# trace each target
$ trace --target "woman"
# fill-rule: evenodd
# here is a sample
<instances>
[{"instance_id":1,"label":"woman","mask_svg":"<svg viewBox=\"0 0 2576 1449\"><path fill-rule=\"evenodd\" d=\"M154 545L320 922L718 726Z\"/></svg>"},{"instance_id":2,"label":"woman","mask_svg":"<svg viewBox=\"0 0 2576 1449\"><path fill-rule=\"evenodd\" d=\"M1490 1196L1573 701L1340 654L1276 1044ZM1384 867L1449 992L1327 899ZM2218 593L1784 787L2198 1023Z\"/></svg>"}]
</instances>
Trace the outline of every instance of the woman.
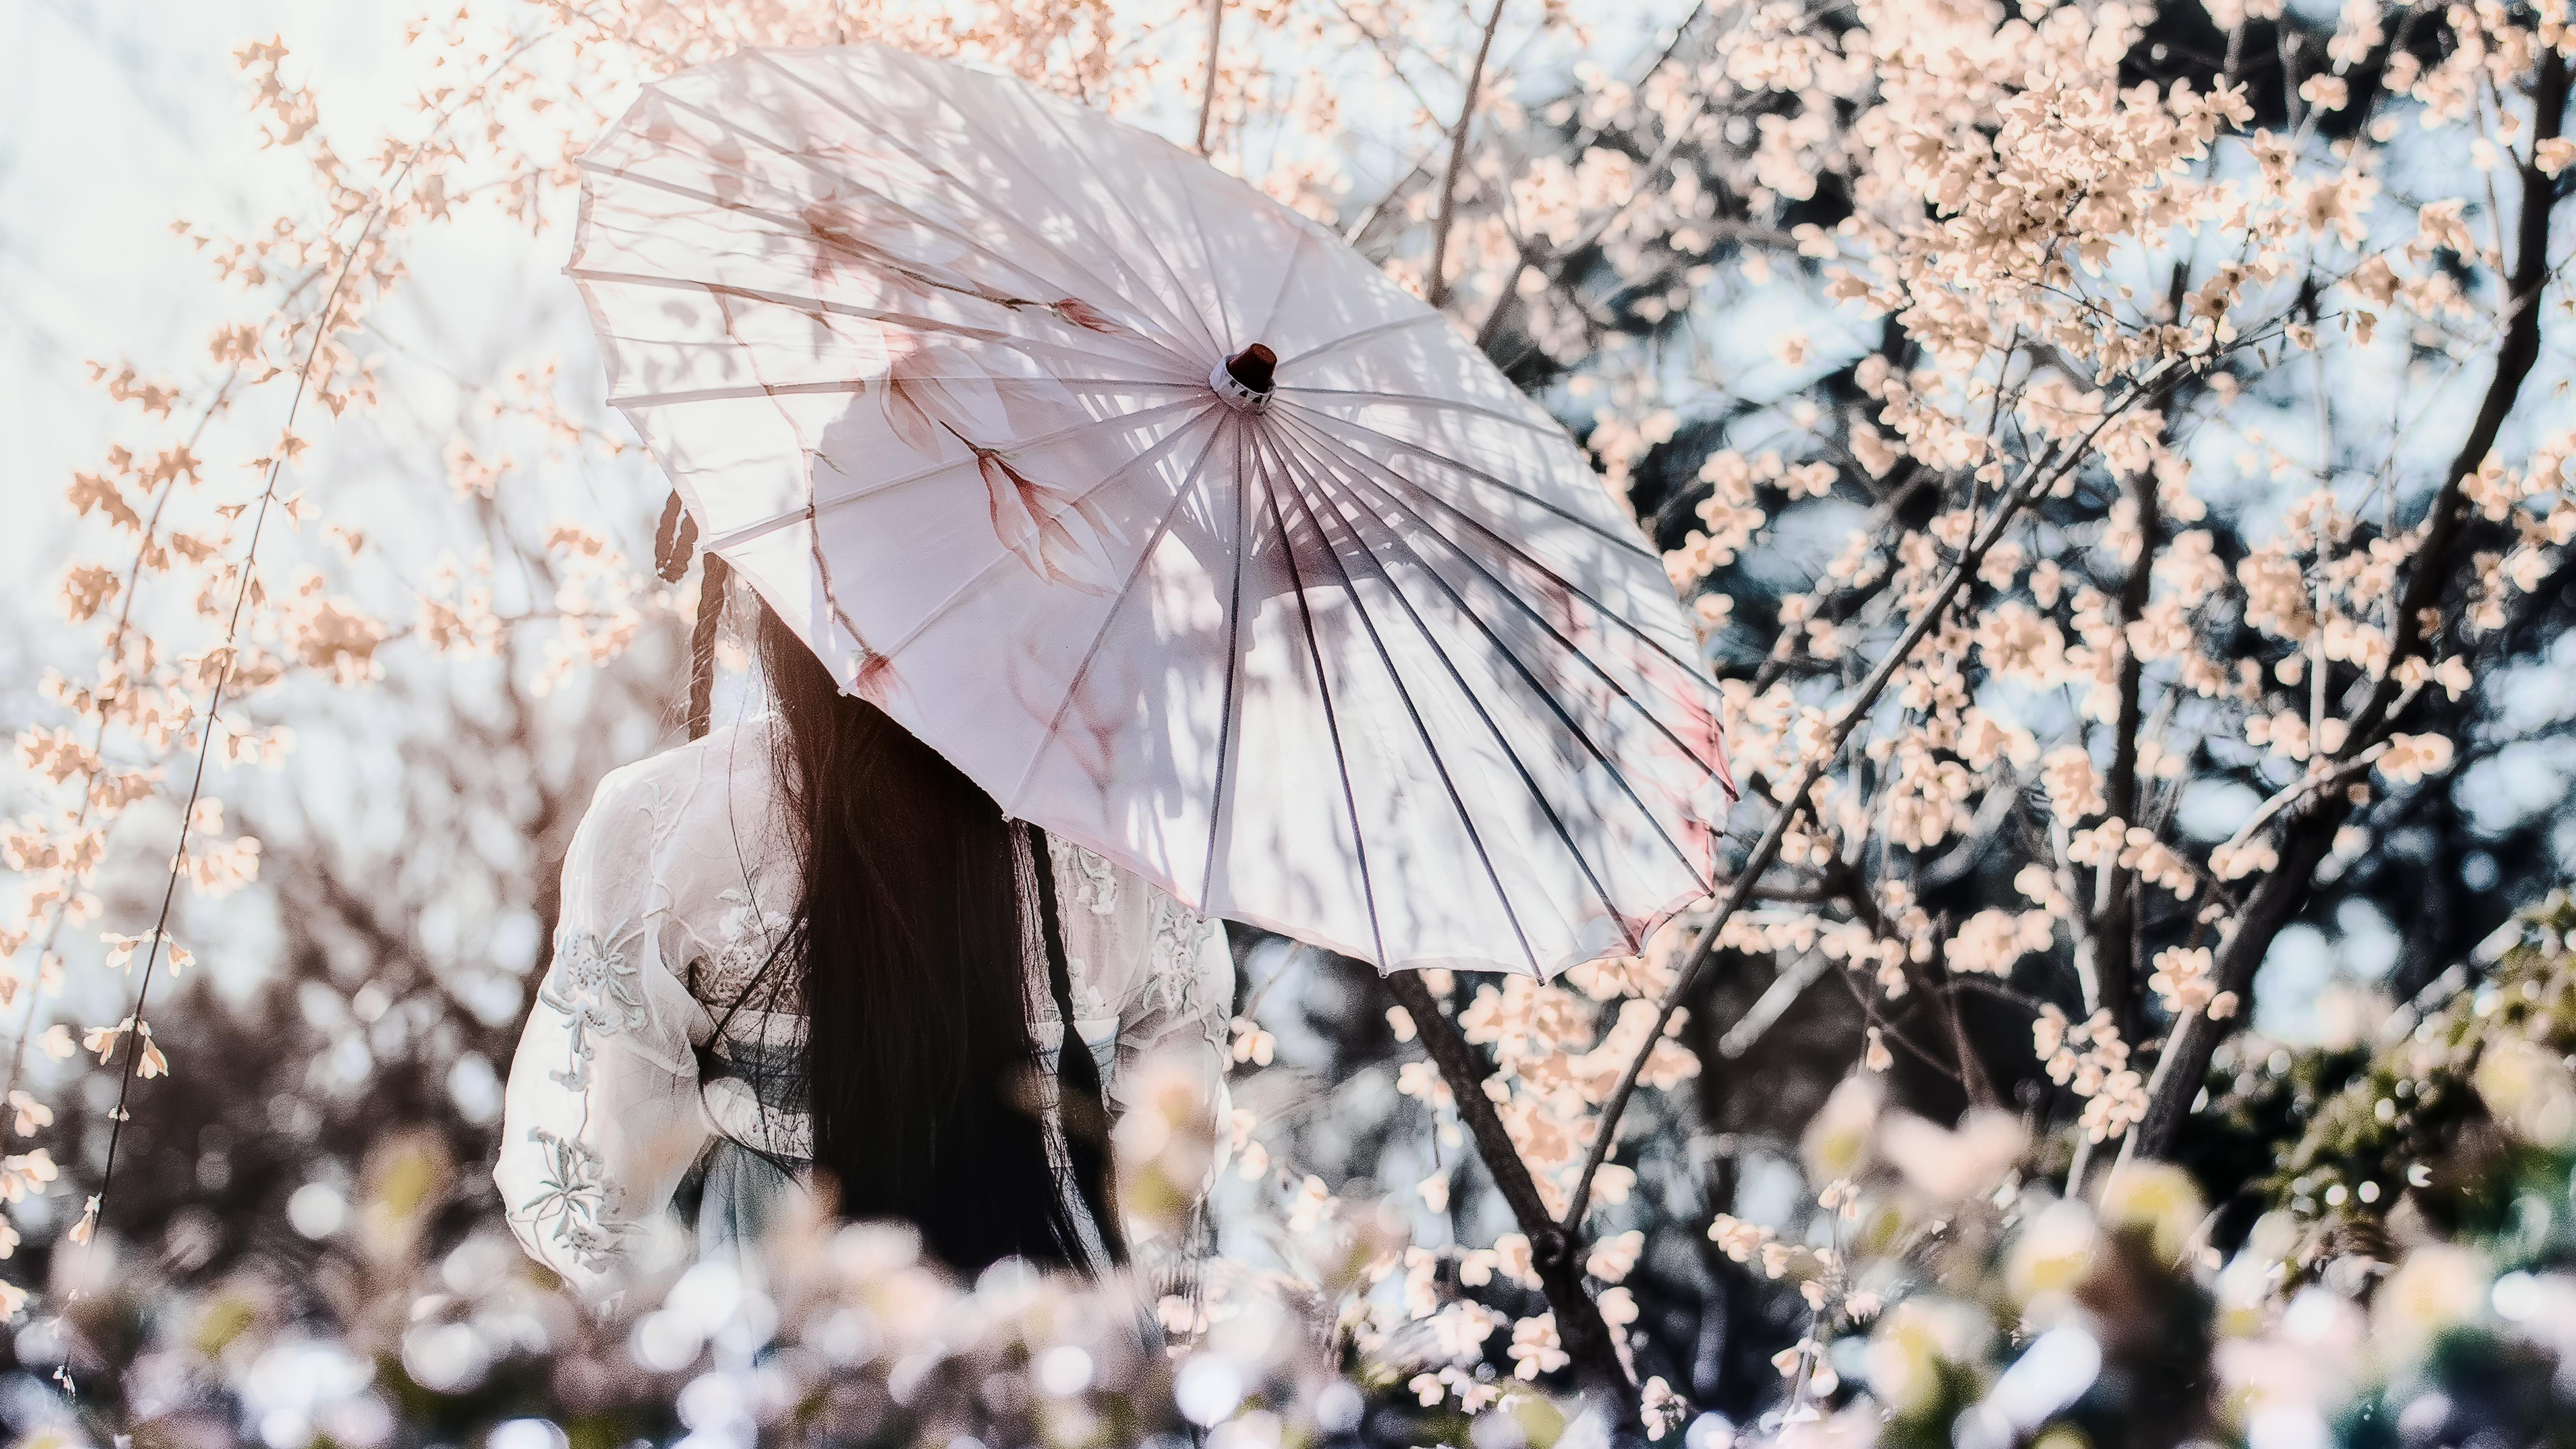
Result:
<instances>
[{"instance_id":1,"label":"woman","mask_svg":"<svg viewBox=\"0 0 2576 1449\"><path fill-rule=\"evenodd\" d=\"M1008 1256L1090 1272L1125 1257L1110 1190L1102 1106L1114 1117L1144 1052L1185 1052L1223 1122L1223 1051L1233 972L1220 932L1138 877L1002 816L991 797L869 703L843 693L801 641L764 605L757 645L777 705L773 718L730 728L609 774L576 831L565 866L554 955L511 1068L497 1179L513 1230L529 1253L586 1289L610 1286L624 1257L694 1175L701 1251L751 1238L780 1197L824 1179L845 1217L910 1220L935 1255L967 1274ZM1059 1053L1067 1016L1087 1051Z\"/></svg>"}]
</instances>

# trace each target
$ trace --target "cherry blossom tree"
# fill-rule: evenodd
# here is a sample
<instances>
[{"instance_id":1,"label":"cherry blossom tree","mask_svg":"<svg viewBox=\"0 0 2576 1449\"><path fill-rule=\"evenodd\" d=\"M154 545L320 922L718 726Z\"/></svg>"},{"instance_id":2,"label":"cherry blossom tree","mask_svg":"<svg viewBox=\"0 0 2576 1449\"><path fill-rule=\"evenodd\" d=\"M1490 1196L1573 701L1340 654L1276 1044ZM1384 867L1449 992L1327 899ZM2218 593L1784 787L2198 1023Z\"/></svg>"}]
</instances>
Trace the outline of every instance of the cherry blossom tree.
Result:
<instances>
[{"instance_id":1,"label":"cherry blossom tree","mask_svg":"<svg viewBox=\"0 0 2576 1449\"><path fill-rule=\"evenodd\" d=\"M637 500L661 497L579 361L496 344L464 363L407 342L460 244L560 253L580 153L641 81L742 46L879 40L1010 72L1159 129L1323 221L1439 307L1572 427L1656 542L1704 628L1745 800L1731 824L1723 890L1637 957L1588 964L1556 982L1399 974L1375 1008L1398 1099L1447 1147L1471 1148L1510 1228L1470 1245L1446 1169L1405 1191L1448 1243L1380 1244L1346 1324L1363 1352L1412 1355L1411 1393L1476 1410L1517 1381L1561 1375L1655 1428L1679 1412L1675 1389L1637 1361L1646 1189L1686 1178L1692 1126L1728 1105L1685 1094L1810 991L1845 999L1857 1029L1831 1064L1944 1120L2020 1105L2072 1197L2122 1163L2187 1157L2212 1060L2255 1013L2264 962L2348 883L2460 867L2416 840L2451 781L2537 732L2505 700L2565 632L2575 433L2564 422L2570 32L2564 4L2347 5L2329 21L2277 1L1588 5L1558 0L1148 0L1122 5L470 0L407 31L419 98L390 136L353 134L283 37L239 50L254 126L311 181L259 227L173 224L233 307L199 356L96 364L125 429L63 495L82 523L56 592L91 660L53 674L19 736L23 804L0 843L17 881L0 941L18 1151L0 1159L0 1200L43 1195L79 1102L39 1095L79 1051L116 1073L118 1107L78 1130L110 1140L192 1064L154 1042L155 1011L269 848L217 795L262 796L321 693L496 670L530 698L648 665L682 699L676 639L709 597L675 537L555 485L601 469ZM1239 1019L1238 1177L1300 1232L1347 1210L1287 1103L1257 1087L1276 1046L1258 1000ZM1718 1216L1716 1251L1798 1288L1818 1324L1858 1310L1842 1246L1787 1242ZM431 379L460 409L438 448L394 448L396 404ZM65 1233L81 1242L116 1186L111 1148ZM1823 1362L1811 1331L1786 1359L1794 1394L1814 1393ZM1343 1282L1283 1250L1262 1274ZM733 681L739 651L708 634L704 668ZM1213 1309L1170 1303L1179 1331Z\"/></svg>"}]
</instances>

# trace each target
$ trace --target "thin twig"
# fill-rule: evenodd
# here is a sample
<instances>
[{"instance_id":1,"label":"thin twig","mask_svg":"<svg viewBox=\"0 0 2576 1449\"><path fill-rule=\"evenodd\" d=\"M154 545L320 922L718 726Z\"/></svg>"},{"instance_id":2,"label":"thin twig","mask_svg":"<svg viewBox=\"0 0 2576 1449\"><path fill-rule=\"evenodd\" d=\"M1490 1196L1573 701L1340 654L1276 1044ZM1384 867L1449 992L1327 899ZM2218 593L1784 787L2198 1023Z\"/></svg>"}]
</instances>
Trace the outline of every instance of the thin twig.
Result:
<instances>
[{"instance_id":1,"label":"thin twig","mask_svg":"<svg viewBox=\"0 0 2576 1449\"><path fill-rule=\"evenodd\" d=\"M2265 801L2213 855L2242 849L2257 831L2278 813L2367 769L2387 752L2389 743L2382 741L2350 759L2317 773L2306 774Z\"/></svg>"},{"instance_id":2,"label":"thin twig","mask_svg":"<svg viewBox=\"0 0 2576 1449\"><path fill-rule=\"evenodd\" d=\"M1715 1050L1722 1059L1732 1060L1742 1057L1765 1035L1827 970L1837 969L1820 950L1810 950L1778 974L1753 1004L1718 1040Z\"/></svg>"},{"instance_id":3,"label":"thin twig","mask_svg":"<svg viewBox=\"0 0 2576 1449\"><path fill-rule=\"evenodd\" d=\"M97 1190L84 1212L83 1223L94 1224L102 1213L112 1179L133 1083L149 1040L148 995L168 932L176 891L185 869L188 843L226 692L238 665L240 623L256 573L258 550L290 450L280 446L270 463L257 504L221 651L224 661L212 688L186 804L180 816L179 837L130 1017L135 1040L128 1045ZM446 123L471 96L479 96L492 79L550 33L538 32L503 54L478 85L450 102L377 195L314 320L314 331L284 418L283 430L291 434L309 387L321 345L329 335L349 277L389 209L387 200L399 189Z\"/></svg>"},{"instance_id":4,"label":"thin twig","mask_svg":"<svg viewBox=\"0 0 2576 1449\"><path fill-rule=\"evenodd\" d=\"M1402 172L1382 195L1342 232L1342 240L1347 244L1356 245L1374 223L1404 190L1414 177L1422 173L1438 150L1441 142L1435 140L1413 163Z\"/></svg>"},{"instance_id":5,"label":"thin twig","mask_svg":"<svg viewBox=\"0 0 2576 1449\"><path fill-rule=\"evenodd\" d=\"M56 905L36 955L38 979L30 985L30 998L15 1038L5 1085L0 1085L0 1101L18 1088L37 1010L45 995L42 989L43 962L53 954L70 907L79 892L66 890ZM145 561L152 551L151 541L161 516L178 483L175 478L166 483L143 522L134 560L126 576L118 618L103 655L112 660L122 657ZM233 386L243 370L243 363L234 363L199 416L182 448L191 451L227 403ZM75 835L85 827L95 807L97 776L94 771L84 786L81 803L70 828ZM92 759L101 759L108 731L107 700L99 700L100 718L89 747ZM288 295L290 301L321 274L317 271L300 281Z\"/></svg>"},{"instance_id":6,"label":"thin twig","mask_svg":"<svg viewBox=\"0 0 2576 1449\"><path fill-rule=\"evenodd\" d=\"M1450 154L1438 199L1432 249L1425 296L1429 305L1436 309L1445 306L1449 293L1446 271L1446 249L1454 220L1456 187L1464 166L1468 139L1477 105L1483 71L1507 1L1494 0L1466 82L1463 99L1450 136Z\"/></svg>"},{"instance_id":7,"label":"thin twig","mask_svg":"<svg viewBox=\"0 0 2576 1449\"><path fill-rule=\"evenodd\" d=\"M1201 106L1198 118L1194 148L1202 157L1208 153L1208 138L1219 76L1220 44L1225 0L1209 0L1209 36Z\"/></svg>"},{"instance_id":8,"label":"thin twig","mask_svg":"<svg viewBox=\"0 0 2576 1449\"><path fill-rule=\"evenodd\" d=\"M84 1222L95 1222L111 1184L132 1085L150 1038L146 1005L167 933L178 885L184 873L189 839L224 698L239 658L239 625L256 571L257 553L288 451L281 447L272 459L257 506L222 650L223 659L201 727L199 747L186 804L180 815L180 835L139 982L134 1012L128 1017L135 1040L128 1044L98 1189L85 1212ZM348 253L320 314L285 417L284 430L291 433L309 384L321 342L328 334L348 275L367 245L384 210L380 200L371 210L366 227Z\"/></svg>"}]
</instances>

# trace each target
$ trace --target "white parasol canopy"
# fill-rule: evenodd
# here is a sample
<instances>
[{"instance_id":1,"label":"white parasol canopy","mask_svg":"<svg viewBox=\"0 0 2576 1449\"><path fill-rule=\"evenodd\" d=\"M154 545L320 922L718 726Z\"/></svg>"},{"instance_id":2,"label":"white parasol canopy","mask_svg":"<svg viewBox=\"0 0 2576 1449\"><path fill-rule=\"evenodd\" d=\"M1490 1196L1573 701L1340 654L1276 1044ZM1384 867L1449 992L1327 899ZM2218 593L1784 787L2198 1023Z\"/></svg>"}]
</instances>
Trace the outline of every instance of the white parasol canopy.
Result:
<instances>
[{"instance_id":1,"label":"white parasol canopy","mask_svg":"<svg viewBox=\"0 0 2576 1449\"><path fill-rule=\"evenodd\" d=\"M612 397L658 457L702 532L837 674L1024 818L1146 875L1190 905L1397 969L1440 966L1544 974L1636 947L1655 923L1708 892L1727 781L1716 695L1659 559L1565 433L1447 321L1320 227L1165 141L1019 83L877 47L745 52L656 83L590 152L574 262L603 345Z\"/></svg>"}]
</instances>

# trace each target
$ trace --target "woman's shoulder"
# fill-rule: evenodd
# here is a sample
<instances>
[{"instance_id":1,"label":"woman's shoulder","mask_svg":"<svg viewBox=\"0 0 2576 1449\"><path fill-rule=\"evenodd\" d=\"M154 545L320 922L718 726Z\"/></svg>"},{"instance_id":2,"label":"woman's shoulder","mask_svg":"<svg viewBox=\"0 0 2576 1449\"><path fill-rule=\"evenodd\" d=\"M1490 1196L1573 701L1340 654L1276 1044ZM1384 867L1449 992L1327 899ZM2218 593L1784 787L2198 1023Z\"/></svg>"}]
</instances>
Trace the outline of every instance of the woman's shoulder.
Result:
<instances>
[{"instance_id":1,"label":"woman's shoulder","mask_svg":"<svg viewBox=\"0 0 2576 1449\"><path fill-rule=\"evenodd\" d=\"M1160 921L1177 918L1196 922L1200 917L1161 883L1107 853L1096 851L1068 838L1049 833L1049 845L1059 888L1069 911L1140 921Z\"/></svg>"},{"instance_id":2,"label":"woman's shoulder","mask_svg":"<svg viewBox=\"0 0 2576 1449\"><path fill-rule=\"evenodd\" d=\"M1177 992L1188 993L1213 959L1231 962L1222 949L1210 954L1205 948L1210 940L1222 941L1217 924L1201 917L1155 880L1118 861L1062 837L1051 837L1052 855L1069 946L1088 957L1090 982L1112 1003L1149 1005Z\"/></svg>"},{"instance_id":3,"label":"woman's shoulder","mask_svg":"<svg viewBox=\"0 0 2576 1449\"><path fill-rule=\"evenodd\" d=\"M591 851L628 855L647 854L697 823L722 830L729 805L738 825L761 821L767 812L771 758L766 719L726 726L610 770L597 783L579 833L588 838Z\"/></svg>"},{"instance_id":4,"label":"woman's shoulder","mask_svg":"<svg viewBox=\"0 0 2576 1449\"><path fill-rule=\"evenodd\" d=\"M702 782L749 774L767 777L771 761L768 720L757 719L712 729L707 735L679 743L612 769L601 778L593 794L592 809L639 804L655 796L690 790Z\"/></svg>"}]
</instances>

